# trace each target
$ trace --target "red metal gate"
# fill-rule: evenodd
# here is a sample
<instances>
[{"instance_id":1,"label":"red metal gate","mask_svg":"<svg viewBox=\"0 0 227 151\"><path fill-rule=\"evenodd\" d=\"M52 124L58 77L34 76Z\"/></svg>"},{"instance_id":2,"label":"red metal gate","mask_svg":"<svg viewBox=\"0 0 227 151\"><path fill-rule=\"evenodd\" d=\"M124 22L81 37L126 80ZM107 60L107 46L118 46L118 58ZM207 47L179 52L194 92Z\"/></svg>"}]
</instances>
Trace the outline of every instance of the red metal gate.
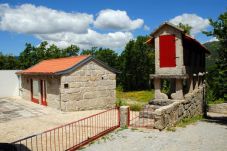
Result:
<instances>
[{"instance_id":1,"label":"red metal gate","mask_svg":"<svg viewBox=\"0 0 227 151\"><path fill-rule=\"evenodd\" d=\"M53 129L34 135L21 139L12 143L12 150L23 151L33 150L38 151L42 150L43 151L58 151L71 150L75 150L88 143L115 129L119 127L120 125L119 113L119 109L117 108L113 108L88 117L82 119L62 126L57 127Z\"/></svg>"},{"instance_id":2,"label":"red metal gate","mask_svg":"<svg viewBox=\"0 0 227 151\"><path fill-rule=\"evenodd\" d=\"M148 109L144 108L142 110L138 111L131 111L130 109L128 120L129 118L129 125L130 127L139 128L150 128L152 129L154 125L154 120L152 116L150 116L152 115L148 113L150 112Z\"/></svg>"}]
</instances>

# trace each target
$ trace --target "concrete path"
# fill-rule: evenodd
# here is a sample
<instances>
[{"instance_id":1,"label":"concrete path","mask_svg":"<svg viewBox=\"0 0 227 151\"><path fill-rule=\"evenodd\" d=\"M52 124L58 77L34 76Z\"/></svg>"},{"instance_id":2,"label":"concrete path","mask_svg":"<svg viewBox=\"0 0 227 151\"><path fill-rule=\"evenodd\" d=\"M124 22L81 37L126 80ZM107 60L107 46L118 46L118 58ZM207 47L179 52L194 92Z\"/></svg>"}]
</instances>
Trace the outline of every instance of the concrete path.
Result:
<instances>
[{"instance_id":1,"label":"concrete path","mask_svg":"<svg viewBox=\"0 0 227 151\"><path fill-rule=\"evenodd\" d=\"M185 128L179 128L174 132L153 130L148 131L146 130L136 130L128 129L116 132L108 135L99 140L82 150L85 151L227 151L227 115L221 115L210 113L207 115L216 116L214 118L198 122L196 124L190 125Z\"/></svg>"}]
</instances>

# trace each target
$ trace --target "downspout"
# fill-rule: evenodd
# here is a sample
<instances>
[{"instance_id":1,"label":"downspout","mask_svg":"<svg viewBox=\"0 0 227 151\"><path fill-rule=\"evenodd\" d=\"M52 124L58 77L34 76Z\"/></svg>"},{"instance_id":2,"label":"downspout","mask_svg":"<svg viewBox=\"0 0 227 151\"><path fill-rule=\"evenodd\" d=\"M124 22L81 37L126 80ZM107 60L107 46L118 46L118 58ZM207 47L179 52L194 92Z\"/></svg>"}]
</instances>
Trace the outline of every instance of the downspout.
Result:
<instances>
[{"instance_id":1,"label":"downspout","mask_svg":"<svg viewBox=\"0 0 227 151\"><path fill-rule=\"evenodd\" d=\"M62 107L61 102L62 102L61 97L62 99L61 94L61 77L60 75L60 79L59 92L59 97L60 101L59 99L60 110L62 111Z\"/></svg>"}]
</instances>

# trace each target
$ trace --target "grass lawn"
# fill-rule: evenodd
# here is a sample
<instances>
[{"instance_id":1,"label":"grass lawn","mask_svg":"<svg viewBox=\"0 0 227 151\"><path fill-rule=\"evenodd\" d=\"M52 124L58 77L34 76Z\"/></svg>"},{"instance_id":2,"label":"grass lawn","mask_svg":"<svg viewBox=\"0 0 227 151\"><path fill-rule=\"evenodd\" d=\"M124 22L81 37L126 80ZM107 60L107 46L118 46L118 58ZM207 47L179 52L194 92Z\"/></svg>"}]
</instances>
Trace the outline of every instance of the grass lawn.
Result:
<instances>
[{"instance_id":1,"label":"grass lawn","mask_svg":"<svg viewBox=\"0 0 227 151\"><path fill-rule=\"evenodd\" d=\"M125 92L118 90L116 92L117 102L115 103L119 106L124 105L129 105L132 111L133 110L137 110L137 111L141 109L143 105L148 104L148 102L154 98L154 90L135 91Z\"/></svg>"}]
</instances>

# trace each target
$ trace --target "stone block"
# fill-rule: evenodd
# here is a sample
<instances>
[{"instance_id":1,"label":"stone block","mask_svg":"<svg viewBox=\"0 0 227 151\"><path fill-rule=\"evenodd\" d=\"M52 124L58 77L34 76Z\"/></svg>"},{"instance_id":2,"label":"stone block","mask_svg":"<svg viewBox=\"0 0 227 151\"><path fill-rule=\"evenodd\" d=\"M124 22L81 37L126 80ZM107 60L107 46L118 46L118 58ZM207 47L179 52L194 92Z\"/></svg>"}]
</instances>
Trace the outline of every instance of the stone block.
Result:
<instances>
[{"instance_id":1,"label":"stone block","mask_svg":"<svg viewBox=\"0 0 227 151\"><path fill-rule=\"evenodd\" d=\"M95 97L96 97L95 93L91 92L85 92L83 95L83 99L91 99Z\"/></svg>"}]
</instances>

